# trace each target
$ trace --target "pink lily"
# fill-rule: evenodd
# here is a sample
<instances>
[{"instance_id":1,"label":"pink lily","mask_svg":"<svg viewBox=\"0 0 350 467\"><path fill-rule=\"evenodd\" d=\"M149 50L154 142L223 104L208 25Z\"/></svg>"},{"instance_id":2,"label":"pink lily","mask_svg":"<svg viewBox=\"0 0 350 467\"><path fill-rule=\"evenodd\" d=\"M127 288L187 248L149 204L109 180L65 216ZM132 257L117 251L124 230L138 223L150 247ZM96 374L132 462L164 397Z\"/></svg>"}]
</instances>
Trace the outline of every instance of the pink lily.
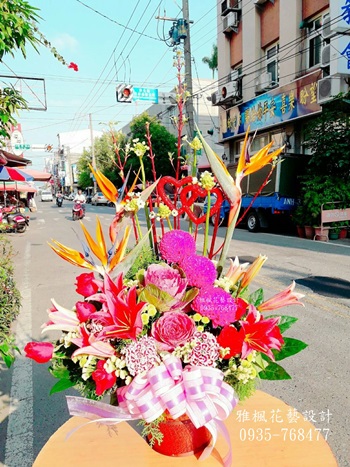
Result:
<instances>
[{"instance_id":1,"label":"pink lily","mask_svg":"<svg viewBox=\"0 0 350 467\"><path fill-rule=\"evenodd\" d=\"M75 311L69 310L57 304L57 302L52 298L53 309L48 310L50 321L44 324L43 327L42 333L52 330L56 330L67 331L67 332L76 330L80 323Z\"/></svg>"},{"instance_id":2,"label":"pink lily","mask_svg":"<svg viewBox=\"0 0 350 467\"><path fill-rule=\"evenodd\" d=\"M273 310L278 309L285 306L293 305L297 305L306 306L299 301L305 295L298 293L294 292L295 286L295 281L293 281L292 284L281 292L275 295L257 307L260 312L270 311Z\"/></svg>"},{"instance_id":3,"label":"pink lily","mask_svg":"<svg viewBox=\"0 0 350 467\"><path fill-rule=\"evenodd\" d=\"M93 334L90 334L88 341L90 345L77 349L72 355L73 358L80 355L92 355L97 357L108 358L112 357L115 353L115 349L108 343L97 339Z\"/></svg>"},{"instance_id":4,"label":"pink lily","mask_svg":"<svg viewBox=\"0 0 350 467\"><path fill-rule=\"evenodd\" d=\"M226 278L230 281L232 285L235 285L241 278L249 264L250 263L246 263L240 264L239 261L238 257L236 256L234 262L230 257L230 265L229 269L225 275L225 279Z\"/></svg>"},{"instance_id":5,"label":"pink lily","mask_svg":"<svg viewBox=\"0 0 350 467\"><path fill-rule=\"evenodd\" d=\"M104 293L100 295L103 300L103 311L93 313L90 317L104 326L103 337L110 339L115 338L136 340L137 335L142 331L143 323L142 325L141 313L146 303L137 301L136 287L131 288L127 294L124 294L120 286L121 280L117 280L115 284L108 274L105 274L104 281Z\"/></svg>"}]
</instances>

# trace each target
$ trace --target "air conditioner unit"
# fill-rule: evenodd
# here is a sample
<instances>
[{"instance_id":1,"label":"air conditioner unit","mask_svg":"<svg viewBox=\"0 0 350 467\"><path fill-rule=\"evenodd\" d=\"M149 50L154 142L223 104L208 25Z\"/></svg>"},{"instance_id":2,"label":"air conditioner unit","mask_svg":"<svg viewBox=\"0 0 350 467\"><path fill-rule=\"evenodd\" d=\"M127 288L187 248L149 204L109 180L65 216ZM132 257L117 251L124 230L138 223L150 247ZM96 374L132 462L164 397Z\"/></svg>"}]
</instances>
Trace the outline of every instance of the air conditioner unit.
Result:
<instances>
[{"instance_id":1,"label":"air conditioner unit","mask_svg":"<svg viewBox=\"0 0 350 467\"><path fill-rule=\"evenodd\" d=\"M239 0L223 0L221 4L221 16L225 16L231 12L233 11L237 11L236 12L241 10L241 1Z\"/></svg>"},{"instance_id":2,"label":"air conditioner unit","mask_svg":"<svg viewBox=\"0 0 350 467\"><path fill-rule=\"evenodd\" d=\"M325 39L330 39L330 38L335 36L336 34L336 32L332 30L332 26L330 17L329 15L325 15L323 16L322 25L322 38Z\"/></svg>"},{"instance_id":3,"label":"air conditioner unit","mask_svg":"<svg viewBox=\"0 0 350 467\"><path fill-rule=\"evenodd\" d=\"M219 103L220 97L221 95L219 91L217 91L211 94L211 99L212 105L218 105Z\"/></svg>"},{"instance_id":4,"label":"air conditioner unit","mask_svg":"<svg viewBox=\"0 0 350 467\"><path fill-rule=\"evenodd\" d=\"M322 48L321 55L321 67L325 67L330 65L330 54L331 52L330 47L331 49L330 43Z\"/></svg>"},{"instance_id":5,"label":"air conditioner unit","mask_svg":"<svg viewBox=\"0 0 350 467\"><path fill-rule=\"evenodd\" d=\"M221 96L220 98L221 102L237 97L238 91L238 82L236 81L232 81L227 83L221 88Z\"/></svg>"},{"instance_id":6,"label":"air conditioner unit","mask_svg":"<svg viewBox=\"0 0 350 467\"><path fill-rule=\"evenodd\" d=\"M317 100L318 104L322 104L332 100L332 98L342 92L342 84L343 80L339 77L333 77L329 76L318 81L317 92Z\"/></svg>"},{"instance_id":7,"label":"air conditioner unit","mask_svg":"<svg viewBox=\"0 0 350 467\"><path fill-rule=\"evenodd\" d=\"M270 72L266 72L268 73L262 73L256 81L255 84L255 92L262 92L271 87L272 83L272 73Z\"/></svg>"},{"instance_id":8,"label":"air conditioner unit","mask_svg":"<svg viewBox=\"0 0 350 467\"><path fill-rule=\"evenodd\" d=\"M238 13L236 12L230 12L227 16L223 18L223 32L225 33L238 32L238 24L239 26Z\"/></svg>"}]
</instances>

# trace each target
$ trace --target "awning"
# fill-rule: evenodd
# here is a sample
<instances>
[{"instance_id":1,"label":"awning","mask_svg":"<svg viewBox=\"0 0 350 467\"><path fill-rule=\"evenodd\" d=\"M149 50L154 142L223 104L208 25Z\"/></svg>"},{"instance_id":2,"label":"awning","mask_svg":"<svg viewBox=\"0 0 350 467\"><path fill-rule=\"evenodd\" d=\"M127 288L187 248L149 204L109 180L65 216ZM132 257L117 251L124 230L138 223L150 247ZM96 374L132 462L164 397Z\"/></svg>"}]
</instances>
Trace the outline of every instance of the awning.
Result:
<instances>
[{"instance_id":1,"label":"awning","mask_svg":"<svg viewBox=\"0 0 350 467\"><path fill-rule=\"evenodd\" d=\"M37 189L33 186L25 182L0 182L0 192L2 192L7 191L5 192L14 191L21 192L36 193Z\"/></svg>"},{"instance_id":2,"label":"awning","mask_svg":"<svg viewBox=\"0 0 350 467\"><path fill-rule=\"evenodd\" d=\"M42 171L35 170L30 168L21 168L22 172L24 172L29 175L33 177L35 181L48 181L53 176L51 175L53 174Z\"/></svg>"},{"instance_id":3,"label":"awning","mask_svg":"<svg viewBox=\"0 0 350 467\"><path fill-rule=\"evenodd\" d=\"M18 156L8 152L2 149L0 149L0 160L3 161L5 160L7 162L1 162L1 164L11 167L25 166L32 163L32 161L21 156Z\"/></svg>"}]
</instances>

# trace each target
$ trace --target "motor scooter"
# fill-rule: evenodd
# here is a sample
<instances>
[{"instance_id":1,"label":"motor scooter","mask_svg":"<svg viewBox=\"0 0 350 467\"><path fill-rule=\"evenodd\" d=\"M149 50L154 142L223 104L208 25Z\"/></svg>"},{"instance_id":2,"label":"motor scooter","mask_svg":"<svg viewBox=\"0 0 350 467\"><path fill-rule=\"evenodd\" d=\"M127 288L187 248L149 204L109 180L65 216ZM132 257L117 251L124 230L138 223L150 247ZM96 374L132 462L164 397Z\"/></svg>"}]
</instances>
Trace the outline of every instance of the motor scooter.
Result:
<instances>
[{"instance_id":1,"label":"motor scooter","mask_svg":"<svg viewBox=\"0 0 350 467\"><path fill-rule=\"evenodd\" d=\"M72 215L73 221L81 219L84 217L85 213L83 206L83 203L80 201L75 201L72 210Z\"/></svg>"},{"instance_id":2,"label":"motor scooter","mask_svg":"<svg viewBox=\"0 0 350 467\"><path fill-rule=\"evenodd\" d=\"M12 232L23 233L29 225L29 216L25 216L19 211L17 207L12 206L6 207L0 206L0 223L5 224L5 231Z\"/></svg>"},{"instance_id":3,"label":"motor scooter","mask_svg":"<svg viewBox=\"0 0 350 467\"><path fill-rule=\"evenodd\" d=\"M62 207L63 201L63 196L60 192L60 194L57 194L56 197L56 204L58 207Z\"/></svg>"}]
</instances>

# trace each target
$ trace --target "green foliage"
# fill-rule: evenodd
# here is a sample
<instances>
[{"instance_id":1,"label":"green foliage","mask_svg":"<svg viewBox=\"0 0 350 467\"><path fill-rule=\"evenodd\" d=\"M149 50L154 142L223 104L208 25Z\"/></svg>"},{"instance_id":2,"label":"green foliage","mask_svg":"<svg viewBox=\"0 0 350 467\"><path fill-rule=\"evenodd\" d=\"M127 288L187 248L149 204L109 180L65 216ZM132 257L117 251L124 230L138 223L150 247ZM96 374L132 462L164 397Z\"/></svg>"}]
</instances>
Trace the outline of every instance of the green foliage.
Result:
<instances>
[{"instance_id":1,"label":"green foliage","mask_svg":"<svg viewBox=\"0 0 350 467\"><path fill-rule=\"evenodd\" d=\"M144 246L141 251L141 253L137 256L135 261L124 278L134 280L137 273L141 270L145 270L150 264L154 264L158 263L158 262L154 253L150 246ZM127 253L128 253L132 250L128 250Z\"/></svg>"},{"instance_id":2,"label":"green foliage","mask_svg":"<svg viewBox=\"0 0 350 467\"><path fill-rule=\"evenodd\" d=\"M256 389L257 383L257 379L251 379L244 383L242 381L238 381L230 382L229 376L228 378L225 378L225 381L229 384L233 383L232 384L233 387L237 395L238 399L242 402L246 399L247 399L253 395Z\"/></svg>"},{"instance_id":3,"label":"green foliage","mask_svg":"<svg viewBox=\"0 0 350 467\"><path fill-rule=\"evenodd\" d=\"M149 443L151 447L155 444L156 440L160 446L164 436L161 432L159 428L159 424L165 421L166 418L164 413L158 418L150 423L145 422L145 420L140 420L138 424L139 426L143 426L142 435L143 437L148 438L149 438Z\"/></svg>"},{"instance_id":4,"label":"green foliage","mask_svg":"<svg viewBox=\"0 0 350 467\"><path fill-rule=\"evenodd\" d=\"M279 365L278 364L271 361L264 371L260 371L259 376L261 379L270 380L280 380L291 379L291 376ZM267 360L269 358L263 354L263 358Z\"/></svg>"},{"instance_id":5,"label":"green foliage","mask_svg":"<svg viewBox=\"0 0 350 467\"><path fill-rule=\"evenodd\" d=\"M20 294L17 288L14 280L13 265L12 261L13 253L11 243L5 237L0 235L0 355L9 367L14 360L15 354L18 349L14 342L11 332L11 325L19 313L21 301Z\"/></svg>"},{"instance_id":6,"label":"green foliage","mask_svg":"<svg viewBox=\"0 0 350 467\"><path fill-rule=\"evenodd\" d=\"M284 343L280 351L277 351L273 349L274 356L276 361L278 361L284 359L288 357L296 354L307 347L308 345L305 343L299 340L293 338L285 337L284 339Z\"/></svg>"},{"instance_id":7,"label":"green foliage","mask_svg":"<svg viewBox=\"0 0 350 467\"><path fill-rule=\"evenodd\" d=\"M301 179L301 205L293 215L294 221L300 225L311 225L318 226L320 222L320 214L322 203L342 202L336 205L326 204L325 209L339 208L350 205L350 186L348 181L350 174L350 147L348 143L350 139L350 125L349 114L341 111L342 99L338 99L328 107L324 107L321 116L308 124L305 133L305 147L311 150L312 154L309 158L305 175Z\"/></svg>"},{"instance_id":8,"label":"green foliage","mask_svg":"<svg viewBox=\"0 0 350 467\"><path fill-rule=\"evenodd\" d=\"M38 9L31 6L28 2L21 0L0 0L0 22L1 26L0 45L0 62L6 53L14 56L16 51L20 51L26 59L26 46L29 44L37 50L37 46L39 43L39 39L36 33L36 23L40 18L37 13Z\"/></svg>"},{"instance_id":9,"label":"green foliage","mask_svg":"<svg viewBox=\"0 0 350 467\"><path fill-rule=\"evenodd\" d=\"M208 65L211 71L212 69L213 78L214 80L215 73L218 69L218 48L216 44L213 44L212 54L210 57L206 57L208 56L202 58L202 62Z\"/></svg>"},{"instance_id":10,"label":"green foliage","mask_svg":"<svg viewBox=\"0 0 350 467\"><path fill-rule=\"evenodd\" d=\"M261 288L259 289L258 289L251 294L250 294L248 298L248 302L252 304L256 307L257 307L263 303L264 299L264 292L262 288Z\"/></svg>"},{"instance_id":11,"label":"green foliage","mask_svg":"<svg viewBox=\"0 0 350 467\"><path fill-rule=\"evenodd\" d=\"M146 138L146 123L150 122L150 130L153 154L155 155L155 164L157 176L175 176L175 171L169 159L169 153L174 155L175 165L176 163L176 159L177 143L177 138L173 135L162 125L159 122L155 116L151 116L144 112L133 119L130 125L130 127L132 134L132 139L138 139L147 143ZM135 171L140 167L139 157L133 153L130 153L130 156L127 162L126 169L132 166ZM143 160L145 168L146 178L148 180L153 181L153 177L151 169L151 162L148 157L144 157Z\"/></svg>"}]
</instances>

